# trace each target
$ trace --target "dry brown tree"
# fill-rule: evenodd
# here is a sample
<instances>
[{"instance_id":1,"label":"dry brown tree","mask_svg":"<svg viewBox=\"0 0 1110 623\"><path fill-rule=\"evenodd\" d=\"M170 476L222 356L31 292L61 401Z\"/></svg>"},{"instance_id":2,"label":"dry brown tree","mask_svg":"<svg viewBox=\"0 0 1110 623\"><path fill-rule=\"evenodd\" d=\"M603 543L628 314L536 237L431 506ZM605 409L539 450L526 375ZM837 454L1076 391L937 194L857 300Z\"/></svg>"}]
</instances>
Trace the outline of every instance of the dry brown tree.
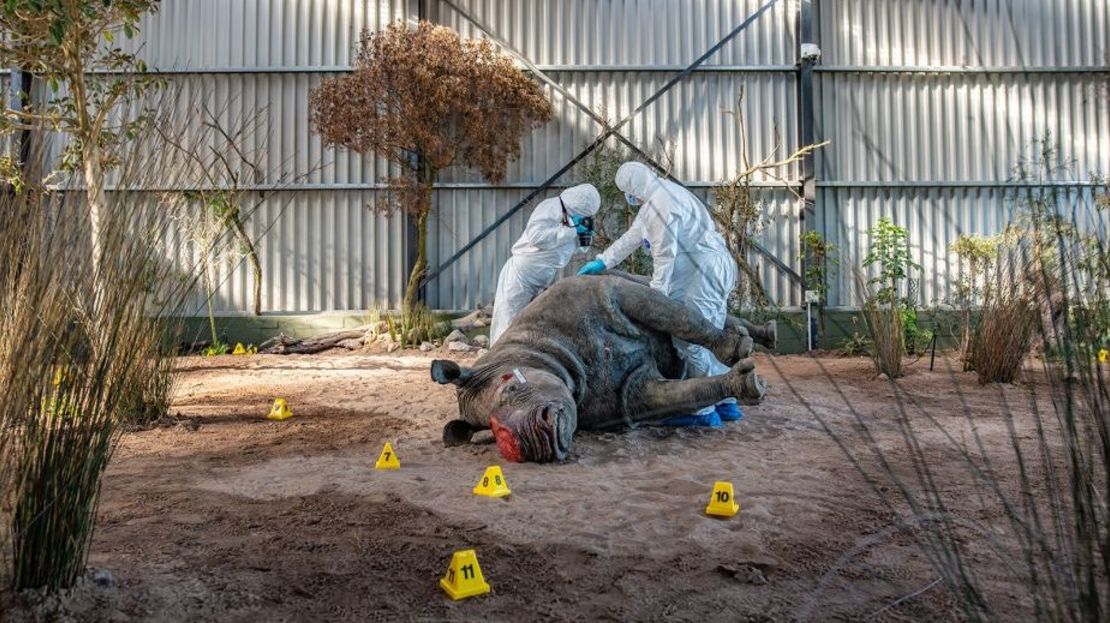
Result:
<instances>
[{"instance_id":1,"label":"dry brown tree","mask_svg":"<svg viewBox=\"0 0 1110 623\"><path fill-rule=\"evenodd\" d=\"M511 59L487 40L465 40L449 28L422 21L412 28L399 21L378 32L363 30L352 74L324 81L310 96L310 120L327 145L383 157L400 167L400 173L390 181L394 200L387 205L389 210L402 209L415 216L418 230L417 256L408 281L402 310L409 315L416 306L417 292L426 269L427 224L432 208L432 189L439 173L453 166L474 169L492 183L504 179L507 163L519 157L521 136L551 118L551 107L542 89L515 66Z\"/></svg>"}]
</instances>

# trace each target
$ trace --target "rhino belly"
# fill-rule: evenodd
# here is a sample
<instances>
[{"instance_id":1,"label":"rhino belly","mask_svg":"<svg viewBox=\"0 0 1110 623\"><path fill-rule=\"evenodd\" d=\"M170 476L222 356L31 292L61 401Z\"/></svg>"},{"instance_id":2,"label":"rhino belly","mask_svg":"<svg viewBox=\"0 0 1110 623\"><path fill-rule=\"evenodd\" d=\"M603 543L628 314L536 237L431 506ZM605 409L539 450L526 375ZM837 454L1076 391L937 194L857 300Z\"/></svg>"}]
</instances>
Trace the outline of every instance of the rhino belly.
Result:
<instances>
[{"instance_id":1,"label":"rhino belly","mask_svg":"<svg viewBox=\"0 0 1110 623\"><path fill-rule=\"evenodd\" d=\"M578 409L577 426L579 430L610 430L630 426L632 414L626 413L623 404L626 385L640 377L682 378L683 365L669 335L644 330L638 339L608 333L591 353L583 353L589 376L588 391Z\"/></svg>"}]
</instances>

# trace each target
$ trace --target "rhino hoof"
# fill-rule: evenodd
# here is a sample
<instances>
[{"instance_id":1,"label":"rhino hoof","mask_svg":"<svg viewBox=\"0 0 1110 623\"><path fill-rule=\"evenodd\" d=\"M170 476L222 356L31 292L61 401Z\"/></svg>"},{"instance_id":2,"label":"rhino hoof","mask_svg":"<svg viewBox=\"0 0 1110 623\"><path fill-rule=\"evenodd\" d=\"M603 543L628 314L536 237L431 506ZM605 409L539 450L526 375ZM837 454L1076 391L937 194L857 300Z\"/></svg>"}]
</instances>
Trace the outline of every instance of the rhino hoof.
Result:
<instances>
[{"instance_id":1,"label":"rhino hoof","mask_svg":"<svg viewBox=\"0 0 1110 623\"><path fill-rule=\"evenodd\" d=\"M446 424L443 430L443 442L445 447L453 447L467 444L470 442L475 430L473 426L467 422L462 420L452 420Z\"/></svg>"},{"instance_id":2,"label":"rhino hoof","mask_svg":"<svg viewBox=\"0 0 1110 623\"><path fill-rule=\"evenodd\" d=\"M771 351L777 351L777 320L769 320L764 327L765 341L764 346Z\"/></svg>"},{"instance_id":3,"label":"rhino hoof","mask_svg":"<svg viewBox=\"0 0 1110 623\"><path fill-rule=\"evenodd\" d=\"M753 371L743 375L741 379L741 390L739 398L742 403L746 405L756 405L761 403L766 395L767 387L765 380L760 377Z\"/></svg>"}]
</instances>

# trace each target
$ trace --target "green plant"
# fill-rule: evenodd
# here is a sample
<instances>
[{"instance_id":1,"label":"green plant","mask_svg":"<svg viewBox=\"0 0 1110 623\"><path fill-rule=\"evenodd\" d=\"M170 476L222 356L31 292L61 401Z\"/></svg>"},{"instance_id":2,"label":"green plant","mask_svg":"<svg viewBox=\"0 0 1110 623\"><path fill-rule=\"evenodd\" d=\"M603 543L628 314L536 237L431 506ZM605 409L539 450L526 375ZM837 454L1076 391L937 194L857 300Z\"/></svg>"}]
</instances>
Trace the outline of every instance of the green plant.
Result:
<instances>
[{"instance_id":1,"label":"green plant","mask_svg":"<svg viewBox=\"0 0 1110 623\"><path fill-rule=\"evenodd\" d=\"M404 347L415 347L424 342L440 339L446 336L448 324L443 322L434 314L422 305L418 306L410 312L397 315L386 315L385 320L386 329L392 341Z\"/></svg>"},{"instance_id":2,"label":"green plant","mask_svg":"<svg viewBox=\"0 0 1110 623\"><path fill-rule=\"evenodd\" d=\"M65 170L82 172L90 218L93 261L97 269L104 255L100 243L106 217L102 213L105 208L104 173L122 162L124 148L148 122L147 109L135 105L146 90L161 85L163 81L147 72L145 62L116 45L116 36L131 38L137 33L141 15L158 10L158 0L7 0L0 4L0 66L26 69L50 88L51 97L32 98L26 93L19 94L25 105L19 109L7 108L0 117L0 135L17 131L37 131L44 127L68 136L61 162Z\"/></svg>"},{"instance_id":3,"label":"green plant","mask_svg":"<svg viewBox=\"0 0 1110 623\"><path fill-rule=\"evenodd\" d=\"M856 330L851 336L844 341L839 351L840 355L846 357L855 357L870 354L870 340Z\"/></svg>"},{"instance_id":4,"label":"green plant","mask_svg":"<svg viewBox=\"0 0 1110 623\"><path fill-rule=\"evenodd\" d=\"M1110 299L1110 273L1101 268L1110 252L1105 226L1084 230L1075 219L1086 207L1061 181L1050 162L1024 167L1038 173L1023 180L1015 193L1019 225L1006 239L1005 272L983 282L983 319L970 331L977 372L980 365L1013 370L1024 359L1023 344L1031 335L1052 356L1041 358L1042 371L1026 391L993 391L989 408L964 401L959 420L936 412L932 402L895 385L889 416L878 425L848 399L845 404L854 417L853 427L831 425L818 410L809 409L869 483L886 511L900 518L896 529L911 534L967 621L1001 621L1008 610L1019 609L1025 621L1107 621L1110 597L1110 496L1106 496L1110 458L1110 370L1096 360L1102 328L1087 316L1100 316ZM1006 443L989 446L979 432L985 413L1005 427ZM877 442L876 432L896 426L905 442L894 447ZM1031 163L1056 153L1040 143ZM1004 577L1016 590L999 590L998 578ZM1110 205L1110 196L1097 196L1094 205ZM1003 470L1019 479L1017 484L998 473ZM782 382L799 397L789 376ZM975 491L948 485L957 480ZM962 392L954 375L952 387Z\"/></svg>"},{"instance_id":5,"label":"green plant","mask_svg":"<svg viewBox=\"0 0 1110 623\"><path fill-rule=\"evenodd\" d=\"M18 192L0 195L0 211L6 218L0 230L0 296L5 302L5 313L0 314L0 443L0 496L6 503L5 520L10 551L10 580L15 588L61 588L71 585L84 571L99 498L101 476L110 459L123 423L151 417L166 407L172 387L172 366L164 349L168 314L181 302L181 291L167 291L169 268L149 250L162 242L163 228L139 218L146 206L124 192L107 197L100 215L102 260L95 265L87 244L93 223L82 198L69 193L54 195L29 186ZM93 274L99 275L93 297L75 297L71 293L89 289ZM55 229L59 218L80 235L58 236Z\"/></svg>"},{"instance_id":6,"label":"green plant","mask_svg":"<svg viewBox=\"0 0 1110 623\"><path fill-rule=\"evenodd\" d=\"M872 299L864 304L863 314L867 327L871 345L868 351L878 371L893 379L903 376L902 360L905 352L903 316L900 310L893 306L881 304Z\"/></svg>"},{"instance_id":7,"label":"green plant","mask_svg":"<svg viewBox=\"0 0 1110 623\"><path fill-rule=\"evenodd\" d=\"M869 251L863 261L864 267L878 266L879 274L869 280L869 284L877 287L874 296L876 302L881 304L898 305L904 283L909 279L911 269L921 269L920 265L913 261L909 244L909 233L906 228L896 225L889 218L883 217L867 233L870 244Z\"/></svg>"},{"instance_id":8,"label":"green plant","mask_svg":"<svg viewBox=\"0 0 1110 623\"><path fill-rule=\"evenodd\" d=\"M310 96L310 120L325 144L384 157L401 168L401 175L392 180L394 203L415 216L418 233L415 261L402 302L406 316L416 309L418 292L426 270L428 220L432 210L432 188L441 172L456 166L474 169L491 182L499 182L505 175L507 163L519 156L521 138L531 129L549 121L552 109L542 89L514 65L513 60L485 38L463 39L451 28L421 21L411 30L405 22L396 22L379 31L364 30L359 42L353 74L324 81Z\"/></svg>"},{"instance_id":9,"label":"green plant","mask_svg":"<svg viewBox=\"0 0 1110 623\"><path fill-rule=\"evenodd\" d=\"M212 344L201 351L202 356L209 357L225 355L230 352L231 348L228 344L222 342L216 339Z\"/></svg>"},{"instance_id":10,"label":"green plant","mask_svg":"<svg viewBox=\"0 0 1110 623\"><path fill-rule=\"evenodd\" d=\"M828 289L828 278L827 271L830 264L834 266L840 262L837 256L837 245L827 242L822 234L815 230L808 230L802 236L801 241L802 247L799 253L799 259L804 261L805 268L803 277L806 289L818 292L822 302L826 300Z\"/></svg>"},{"instance_id":11,"label":"green plant","mask_svg":"<svg viewBox=\"0 0 1110 623\"><path fill-rule=\"evenodd\" d=\"M919 327L919 310L912 306L908 302L901 307L903 338L906 353L910 355L921 355L927 350L932 341L934 335L933 331Z\"/></svg>"}]
</instances>

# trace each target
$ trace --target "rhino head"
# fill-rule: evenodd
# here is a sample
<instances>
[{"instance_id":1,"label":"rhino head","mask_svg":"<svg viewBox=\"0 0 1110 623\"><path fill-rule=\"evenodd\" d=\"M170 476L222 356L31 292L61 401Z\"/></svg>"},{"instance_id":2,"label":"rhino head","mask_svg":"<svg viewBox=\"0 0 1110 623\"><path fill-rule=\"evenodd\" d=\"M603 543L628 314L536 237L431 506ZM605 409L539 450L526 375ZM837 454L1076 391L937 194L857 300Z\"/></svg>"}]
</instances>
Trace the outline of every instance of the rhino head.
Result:
<instances>
[{"instance_id":1,"label":"rhino head","mask_svg":"<svg viewBox=\"0 0 1110 623\"><path fill-rule=\"evenodd\" d=\"M444 442L449 445L468 443L474 431L484 428L487 423L492 430L500 452L505 459L516 462L547 462L564 460L569 453L577 423L577 409L572 393L563 379L549 371L532 367L491 365L472 369L460 367L456 362L436 359L432 364L431 376L438 384L456 384L460 411L463 419L450 422L444 429Z\"/></svg>"}]
</instances>

